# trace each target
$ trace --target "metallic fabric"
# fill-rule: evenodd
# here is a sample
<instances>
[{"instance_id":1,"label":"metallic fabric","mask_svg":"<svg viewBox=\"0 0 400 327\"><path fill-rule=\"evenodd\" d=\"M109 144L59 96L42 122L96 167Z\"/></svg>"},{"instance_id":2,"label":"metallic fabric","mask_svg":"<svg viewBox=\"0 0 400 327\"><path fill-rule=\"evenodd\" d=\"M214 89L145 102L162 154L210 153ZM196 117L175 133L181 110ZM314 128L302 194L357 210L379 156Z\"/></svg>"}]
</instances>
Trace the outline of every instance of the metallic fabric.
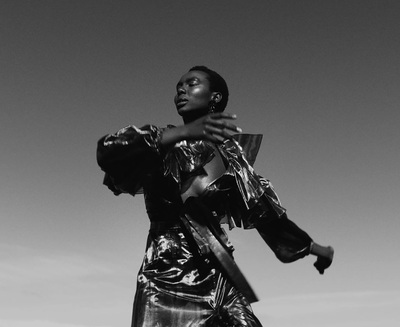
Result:
<instances>
[{"instance_id":1,"label":"metallic fabric","mask_svg":"<svg viewBox=\"0 0 400 327\"><path fill-rule=\"evenodd\" d=\"M227 165L226 172L219 178L207 186L202 197L210 199L214 203L218 202L220 206L219 211L223 211L225 216L223 222L228 223L231 229L235 227L254 228L255 221L261 217L271 216L272 219L278 218L287 211L280 205L279 200L270 183L257 175L244 154L246 150L254 163L261 140L260 135L253 135L247 134L241 137L235 137L242 142L242 146L236 139L227 140L217 148ZM163 162L164 172L164 177L170 177L180 185L182 177L200 171L214 156L214 149L207 141L183 141L179 143L165 155Z\"/></svg>"},{"instance_id":2,"label":"metallic fabric","mask_svg":"<svg viewBox=\"0 0 400 327\"><path fill-rule=\"evenodd\" d=\"M202 201L200 197L191 197L184 203L184 216L180 217L187 232L193 239L200 250L200 254L209 254L213 256L217 265L229 280L246 298L250 302L256 302L258 299L253 290L232 257L232 247L218 221L206 205Z\"/></svg>"},{"instance_id":3,"label":"metallic fabric","mask_svg":"<svg viewBox=\"0 0 400 327\"><path fill-rule=\"evenodd\" d=\"M204 141L183 141L165 153L159 144L162 129L151 125L140 128L129 126L113 134L105 136L98 141L97 156L98 164L105 173L104 184L116 195L123 193L135 195L143 191L147 212L151 225L145 256L138 276L132 322L132 327L184 327L261 326L251 309L249 302L254 299L245 280L229 274L232 248L228 240L219 232L220 224L227 223L231 227L255 228L280 260L284 262L292 262L308 254L312 240L308 235L289 220L270 182L256 174L252 167L261 142L261 135L242 135L215 147ZM208 185L198 200L206 210L199 214L191 213L190 202L186 208L180 196L180 184L189 176L202 172L204 165L212 159L215 151L219 152L227 166L226 173ZM222 246L228 255L217 257Z\"/></svg>"},{"instance_id":4,"label":"metallic fabric","mask_svg":"<svg viewBox=\"0 0 400 327\"><path fill-rule=\"evenodd\" d=\"M246 159L251 166L253 166L255 162L259 149L260 148L263 136L262 134L250 134L240 133L242 134L237 134L233 135L233 139L235 139L241 147L244 153L245 153Z\"/></svg>"},{"instance_id":5,"label":"metallic fabric","mask_svg":"<svg viewBox=\"0 0 400 327\"><path fill-rule=\"evenodd\" d=\"M164 157L164 175L166 176L170 175L174 179L176 183L181 184L181 175L187 175L195 173L199 170L214 157L214 148L207 142L197 140L191 141L183 140L175 145Z\"/></svg>"},{"instance_id":6,"label":"metallic fabric","mask_svg":"<svg viewBox=\"0 0 400 327\"><path fill-rule=\"evenodd\" d=\"M138 275L136 296L133 311L132 327L221 327L236 326L261 327L260 323L253 313L249 303L245 297L233 287L220 271L214 265L211 258L207 260L201 260L193 251L181 228L177 226L163 231L150 231L145 257Z\"/></svg>"}]
</instances>

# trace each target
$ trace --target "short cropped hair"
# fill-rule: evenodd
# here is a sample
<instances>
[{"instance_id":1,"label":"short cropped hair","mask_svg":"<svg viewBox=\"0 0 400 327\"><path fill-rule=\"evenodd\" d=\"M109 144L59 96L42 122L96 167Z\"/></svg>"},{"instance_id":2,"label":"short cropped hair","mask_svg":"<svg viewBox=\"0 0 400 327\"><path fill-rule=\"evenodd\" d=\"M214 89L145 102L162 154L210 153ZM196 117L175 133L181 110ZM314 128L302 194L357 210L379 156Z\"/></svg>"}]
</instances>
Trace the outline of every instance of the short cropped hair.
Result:
<instances>
[{"instance_id":1,"label":"short cropped hair","mask_svg":"<svg viewBox=\"0 0 400 327\"><path fill-rule=\"evenodd\" d=\"M216 102L215 108L217 112L223 112L225 109L227 105L229 96L229 92L227 84L224 78L221 76L216 72L210 69L205 66L194 66L188 71L201 71L207 74L208 75L208 79L210 83L210 90L213 92L220 92L222 96L222 100L217 103Z\"/></svg>"}]
</instances>

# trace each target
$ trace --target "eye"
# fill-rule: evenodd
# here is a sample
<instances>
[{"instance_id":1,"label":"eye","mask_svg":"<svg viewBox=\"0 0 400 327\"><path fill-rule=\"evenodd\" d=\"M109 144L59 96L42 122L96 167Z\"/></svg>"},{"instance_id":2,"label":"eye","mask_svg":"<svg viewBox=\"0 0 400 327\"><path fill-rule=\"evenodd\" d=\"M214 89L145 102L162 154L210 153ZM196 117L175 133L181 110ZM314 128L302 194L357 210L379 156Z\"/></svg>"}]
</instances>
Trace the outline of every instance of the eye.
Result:
<instances>
[{"instance_id":1,"label":"eye","mask_svg":"<svg viewBox=\"0 0 400 327\"><path fill-rule=\"evenodd\" d=\"M188 83L189 86L195 86L199 84L199 81L196 79L192 79L194 80L190 80Z\"/></svg>"}]
</instances>

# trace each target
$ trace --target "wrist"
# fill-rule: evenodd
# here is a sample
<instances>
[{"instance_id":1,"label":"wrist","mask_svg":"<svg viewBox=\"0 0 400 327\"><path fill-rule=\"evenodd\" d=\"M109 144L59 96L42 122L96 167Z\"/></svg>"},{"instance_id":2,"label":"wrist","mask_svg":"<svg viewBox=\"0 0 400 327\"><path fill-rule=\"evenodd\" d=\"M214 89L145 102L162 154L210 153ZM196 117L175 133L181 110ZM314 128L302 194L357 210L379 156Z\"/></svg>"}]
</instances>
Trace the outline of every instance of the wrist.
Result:
<instances>
[{"instance_id":1,"label":"wrist","mask_svg":"<svg viewBox=\"0 0 400 327\"><path fill-rule=\"evenodd\" d=\"M188 129L186 125L180 125L175 128L176 130L177 135L176 136L176 142L180 142L181 141L189 138Z\"/></svg>"},{"instance_id":2,"label":"wrist","mask_svg":"<svg viewBox=\"0 0 400 327\"><path fill-rule=\"evenodd\" d=\"M164 130L161 137L160 141L161 145L165 148L168 148L172 146L176 143L181 141L181 140L185 139L185 130L186 129L181 126L177 126L179 127L169 128Z\"/></svg>"},{"instance_id":3,"label":"wrist","mask_svg":"<svg viewBox=\"0 0 400 327\"><path fill-rule=\"evenodd\" d=\"M310 254L312 254L318 256L327 257L331 257L333 253L333 248L330 246L322 246L316 243L312 242L310 246Z\"/></svg>"}]
</instances>

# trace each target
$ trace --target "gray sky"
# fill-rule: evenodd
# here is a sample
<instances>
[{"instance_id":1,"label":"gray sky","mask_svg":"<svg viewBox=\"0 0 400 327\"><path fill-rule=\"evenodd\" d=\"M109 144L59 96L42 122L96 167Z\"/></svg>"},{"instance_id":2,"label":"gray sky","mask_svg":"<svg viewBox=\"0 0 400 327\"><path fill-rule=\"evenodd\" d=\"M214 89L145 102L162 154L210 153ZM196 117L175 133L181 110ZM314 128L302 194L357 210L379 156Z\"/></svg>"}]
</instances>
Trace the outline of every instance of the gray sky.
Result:
<instances>
[{"instance_id":1,"label":"gray sky","mask_svg":"<svg viewBox=\"0 0 400 327\"><path fill-rule=\"evenodd\" d=\"M143 255L148 226L142 197L114 196L102 184L102 174L95 161L96 142L102 136L130 124L181 124L173 104L176 81L193 65L206 65L225 76L231 93L228 111L238 114L237 124L247 133L264 133L263 144L255 166L256 171L272 181L290 217L320 243L333 245L336 251L334 265L321 277L312 266L312 257L286 266L279 262L254 231L233 230L231 234L239 264L261 300L252 307L266 326L348 327L391 326L400 319L399 239L400 183L399 160L400 48L399 1L336 1L201 1L3 0L0 4L0 93L1 182L0 195L0 327L129 327L137 274Z\"/></svg>"}]
</instances>

